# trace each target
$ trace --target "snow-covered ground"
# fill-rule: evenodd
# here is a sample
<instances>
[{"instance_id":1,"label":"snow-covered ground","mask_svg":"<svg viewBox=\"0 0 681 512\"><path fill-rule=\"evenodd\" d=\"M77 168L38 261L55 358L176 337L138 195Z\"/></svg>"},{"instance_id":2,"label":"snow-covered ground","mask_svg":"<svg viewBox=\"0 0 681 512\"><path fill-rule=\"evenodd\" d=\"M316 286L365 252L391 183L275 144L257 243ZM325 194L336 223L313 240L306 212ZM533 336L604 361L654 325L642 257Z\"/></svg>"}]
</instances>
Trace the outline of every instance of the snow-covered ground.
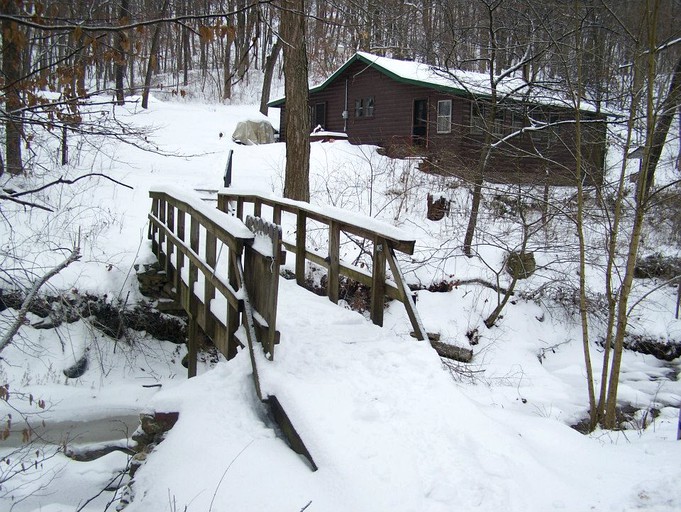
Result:
<instances>
[{"instance_id":1,"label":"snow-covered ground","mask_svg":"<svg viewBox=\"0 0 681 512\"><path fill-rule=\"evenodd\" d=\"M480 285L457 285L445 294L419 290L418 307L426 329L459 346L468 343L466 332L479 329L473 363L448 369L429 346L410 337L408 318L400 304L390 304L383 329L373 326L363 315L334 305L282 279L278 321L282 337L274 361L261 369L264 389L277 395L320 468L315 472L284 444L254 393L248 355L244 352L230 362L202 363L198 377L188 381L180 362L187 350L140 333L116 343L81 321L49 331L24 326L14 344L1 353L0 384L8 383L10 396L0 403L0 418L12 413L12 430L23 429L20 411L34 424L122 417L151 409L181 412L179 421L136 474L130 511L450 511L576 511L681 510L681 441L676 441L681 388L679 359L668 364L641 354L625 353L620 397L642 410L660 409L657 417L639 412L629 430L582 435L569 427L584 417L587 400L581 334L576 319L546 298L510 302L499 325L487 330L482 321L496 305L497 293ZM72 151L72 165L61 170L69 178L95 171L134 188L126 188L100 176L46 191L41 199L57 212L4 208L3 239L10 240L29 280L64 257L54 248L71 246L79 234L84 257L51 280L51 289L106 294L111 302L133 303L140 299L133 264L153 261L145 226L151 185L172 185L188 192L220 188L229 150L234 149L233 185L278 194L283 186L284 145L236 146L230 140L237 121L258 116L256 106L229 106L153 101L147 112L132 103L115 111L119 119L154 129L147 137L160 146L163 155L107 141ZM425 284L479 277L494 282L505 251L519 240L519 226L504 216L484 214L481 229L494 235L497 243L478 247L483 258L470 260L459 253L468 201L467 189L443 178L419 173L412 162L386 159L370 147L338 142L312 144L312 201L382 218L416 236L416 255L401 260L410 282ZM120 451L93 462L71 462L56 447L36 440L24 454L23 463L35 468L8 480L0 489L1 508L22 511L103 510L115 494L106 491L87 503L111 482L127 481L117 475L129 461ZM674 318L675 290L664 288L650 295L633 325L637 330L679 339L681 326ZM519 288L522 293L554 285L571 262L540 247L563 236L559 228L534 242L541 270ZM452 214L439 223L425 219L425 194L440 191L452 200ZM90 367L82 377L68 380L62 373L88 350ZM4 476L22 454L1 444ZM48 163L56 149L50 144L37 157ZM353 261L358 251L348 243L341 257ZM653 287L641 283L639 297Z\"/></svg>"}]
</instances>

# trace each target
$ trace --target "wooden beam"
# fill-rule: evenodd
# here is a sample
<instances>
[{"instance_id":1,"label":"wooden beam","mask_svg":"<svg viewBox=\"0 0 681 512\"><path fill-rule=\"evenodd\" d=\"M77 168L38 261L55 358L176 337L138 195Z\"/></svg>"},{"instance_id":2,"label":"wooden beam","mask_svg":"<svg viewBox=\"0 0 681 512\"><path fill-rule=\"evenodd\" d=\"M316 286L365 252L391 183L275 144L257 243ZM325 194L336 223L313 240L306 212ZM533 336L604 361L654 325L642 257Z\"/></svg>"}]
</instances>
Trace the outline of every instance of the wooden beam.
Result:
<instances>
[{"instance_id":1,"label":"wooden beam","mask_svg":"<svg viewBox=\"0 0 681 512\"><path fill-rule=\"evenodd\" d=\"M382 326L383 322L385 298L386 260L387 243L384 239L377 237L374 241L372 278L371 293L371 309L370 313L372 321L375 325Z\"/></svg>"},{"instance_id":2,"label":"wooden beam","mask_svg":"<svg viewBox=\"0 0 681 512\"><path fill-rule=\"evenodd\" d=\"M344 262L340 261L339 265L340 275L347 277L365 285L370 288L372 284L372 279L371 275L364 272L360 269ZM310 251L306 251L306 259L324 268L329 269L329 261L321 255ZM385 293L387 297L397 300L401 300L402 295L398 288L391 282L386 282L386 286ZM284 241L282 243L286 250L295 253L296 247L294 244Z\"/></svg>"},{"instance_id":3,"label":"wooden beam","mask_svg":"<svg viewBox=\"0 0 681 512\"><path fill-rule=\"evenodd\" d=\"M296 230L296 248L295 252L296 256L296 265L295 267L296 281L299 286L305 286L306 276L305 277L306 261L306 233L307 217L304 212L299 212L297 217Z\"/></svg>"},{"instance_id":4,"label":"wooden beam","mask_svg":"<svg viewBox=\"0 0 681 512\"><path fill-rule=\"evenodd\" d=\"M327 294L330 300L335 303L339 302L340 276L340 225L333 220L329 225L328 261L327 286Z\"/></svg>"},{"instance_id":5,"label":"wooden beam","mask_svg":"<svg viewBox=\"0 0 681 512\"><path fill-rule=\"evenodd\" d=\"M215 288L208 277L207 275L204 281L204 291L203 302L205 310L205 323L204 328L206 335L213 339L215 335L215 319L210 309L211 300L215 298ZM207 265L212 269L212 274L215 275L216 259L216 238L212 233L207 233L205 243L205 256Z\"/></svg>"},{"instance_id":6,"label":"wooden beam","mask_svg":"<svg viewBox=\"0 0 681 512\"><path fill-rule=\"evenodd\" d=\"M196 377L197 371L198 340L199 332L199 328L195 316L190 313L188 317L188 378Z\"/></svg>"},{"instance_id":7,"label":"wooden beam","mask_svg":"<svg viewBox=\"0 0 681 512\"><path fill-rule=\"evenodd\" d=\"M213 269L203 262L195 252L185 244L181 244L178 238L174 238L173 234L166 233L167 236L171 238L176 245L184 254L185 258L189 259L192 264L195 265L198 271L202 272L208 282L227 298L228 302L236 308L238 308L239 301L236 297L236 289L225 282L213 272ZM160 226L159 220L149 215L150 222L153 222ZM239 249L238 253L242 252Z\"/></svg>"},{"instance_id":8,"label":"wooden beam","mask_svg":"<svg viewBox=\"0 0 681 512\"><path fill-rule=\"evenodd\" d=\"M416 337L420 340L427 340L427 334L413 299L414 295L409 288L404 277L396 257L392 248L389 248L385 254L394 278L398 287L401 291L401 301L404 305L406 310Z\"/></svg>"},{"instance_id":9,"label":"wooden beam","mask_svg":"<svg viewBox=\"0 0 681 512\"><path fill-rule=\"evenodd\" d=\"M167 236L166 239L166 247L167 245L165 266L166 268L166 277L168 282L172 283L177 291L177 285L175 268L173 265L173 255L176 251L172 242ZM166 204L167 208L167 225L170 233L176 233L175 218L175 207L171 204L167 202Z\"/></svg>"}]
</instances>

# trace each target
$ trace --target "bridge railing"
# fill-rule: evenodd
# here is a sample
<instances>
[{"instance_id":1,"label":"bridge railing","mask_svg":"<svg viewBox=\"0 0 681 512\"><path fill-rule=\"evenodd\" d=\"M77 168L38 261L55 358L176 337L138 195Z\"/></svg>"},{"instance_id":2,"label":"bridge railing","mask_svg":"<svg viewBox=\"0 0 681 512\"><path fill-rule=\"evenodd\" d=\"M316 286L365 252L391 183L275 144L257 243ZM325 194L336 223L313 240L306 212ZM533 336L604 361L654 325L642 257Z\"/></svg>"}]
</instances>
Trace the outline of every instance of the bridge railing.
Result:
<instances>
[{"instance_id":1,"label":"bridge railing","mask_svg":"<svg viewBox=\"0 0 681 512\"><path fill-rule=\"evenodd\" d=\"M214 343L217 348L229 358L236 354L238 342L235 336L240 325L246 325L249 341L256 341L255 333L249 333L247 328L255 323L241 320L241 314L253 314L249 307L244 308L244 299L248 300L243 274L242 258L245 248L251 245L255 237L254 233L240 221L215 209L197 202L194 198L183 196L182 192L168 188L158 188L150 191L152 209L149 215L149 237L152 243L152 250L161 263L166 273L166 279L173 286L177 299L189 316L189 376L196 375L196 355L199 326Z\"/></svg>"},{"instance_id":2,"label":"bridge railing","mask_svg":"<svg viewBox=\"0 0 681 512\"><path fill-rule=\"evenodd\" d=\"M371 288L370 317L376 325L383 325L385 301L386 297L398 300L404 304L416 337L422 340L426 339L426 333L415 306L413 292L409 289L395 255L396 251L411 255L414 251L415 240L407 236L400 230L377 220L352 212L331 207L319 207L303 202L273 197L257 192L226 189L218 193L218 209L224 212L230 212L240 219L244 219L245 205L249 205L255 217L263 217L263 206L269 207L272 223L282 225L282 213L292 214L295 218L295 240L282 240L282 244L286 250L295 254L295 279L300 286L305 286L307 260L327 270L327 295L335 304L340 300L341 275ZM371 271L340 260L341 232L372 243ZM328 249L325 254L307 246L308 221L314 221L328 229ZM391 270L393 281L386 279L386 264Z\"/></svg>"},{"instance_id":3,"label":"bridge railing","mask_svg":"<svg viewBox=\"0 0 681 512\"><path fill-rule=\"evenodd\" d=\"M152 250L165 269L167 280L173 284L176 296L188 315L189 377L196 375L197 347L200 328L211 338L218 349L230 359L236 354L238 344L247 345L250 354L253 380L258 398L268 406L272 415L292 449L308 459L313 470L317 469L315 462L278 399L271 391L261 389L258 362L264 359L263 353L255 348L261 341L265 356L272 358L276 337L276 302L278 290L280 254L280 227L255 218L246 218L246 223L169 187L151 189L152 209L149 215L149 237L152 243ZM226 304L216 299L216 290L226 299ZM221 256L227 253L228 265L224 264ZM257 245L253 243L256 237L262 238ZM262 242L265 237L271 245Z\"/></svg>"}]
</instances>

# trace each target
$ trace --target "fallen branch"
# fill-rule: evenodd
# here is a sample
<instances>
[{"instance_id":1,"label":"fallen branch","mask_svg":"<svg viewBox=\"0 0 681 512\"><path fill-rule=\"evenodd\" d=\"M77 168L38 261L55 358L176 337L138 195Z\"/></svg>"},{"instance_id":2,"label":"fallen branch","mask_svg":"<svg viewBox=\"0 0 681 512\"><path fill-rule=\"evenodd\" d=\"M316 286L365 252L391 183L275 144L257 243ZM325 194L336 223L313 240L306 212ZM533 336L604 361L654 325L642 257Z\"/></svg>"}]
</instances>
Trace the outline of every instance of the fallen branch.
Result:
<instances>
[{"instance_id":1,"label":"fallen branch","mask_svg":"<svg viewBox=\"0 0 681 512\"><path fill-rule=\"evenodd\" d=\"M454 286L473 284L478 284L490 288L495 291L499 293L506 294L507 290L504 288L496 285L490 282L480 278L474 278L470 279L457 280L453 282Z\"/></svg>"},{"instance_id":2,"label":"fallen branch","mask_svg":"<svg viewBox=\"0 0 681 512\"><path fill-rule=\"evenodd\" d=\"M72 250L68 257L61 263L52 269L35 282L24 300L16 318L0 340L0 353L7 346L23 324L32 303L35 299L40 288L49 280L71 264L80 258L80 249L77 245Z\"/></svg>"}]
</instances>

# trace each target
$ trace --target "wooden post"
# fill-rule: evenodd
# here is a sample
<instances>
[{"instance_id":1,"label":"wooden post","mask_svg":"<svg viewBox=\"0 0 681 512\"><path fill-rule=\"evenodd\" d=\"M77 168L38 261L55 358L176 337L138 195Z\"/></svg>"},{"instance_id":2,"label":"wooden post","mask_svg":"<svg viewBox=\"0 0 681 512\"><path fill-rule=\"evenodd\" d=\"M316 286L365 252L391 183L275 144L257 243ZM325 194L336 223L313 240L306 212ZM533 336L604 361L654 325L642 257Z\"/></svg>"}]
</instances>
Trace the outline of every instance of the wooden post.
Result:
<instances>
[{"instance_id":1,"label":"wooden post","mask_svg":"<svg viewBox=\"0 0 681 512\"><path fill-rule=\"evenodd\" d=\"M167 246L165 266L166 270L166 280L170 283L176 284L175 277L175 269L173 265L173 254L176 250L173 245L170 237L168 237L166 242ZM169 232L175 234L175 206L170 202L166 202L167 212L167 224Z\"/></svg>"},{"instance_id":2,"label":"wooden post","mask_svg":"<svg viewBox=\"0 0 681 512\"><path fill-rule=\"evenodd\" d=\"M386 259L385 252L387 249L387 241L377 236L374 241L373 262L372 280L371 301L371 318L374 324L379 326L383 326L383 319L385 296L385 281Z\"/></svg>"},{"instance_id":3,"label":"wooden post","mask_svg":"<svg viewBox=\"0 0 681 512\"><path fill-rule=\"evenodd\" d=\"M195 316L189 313L188 320L188 379L197 375L197 361L198 343L199 327Z\"/></svg>"},{"instance_id":4,"label":"wooden post","mask_svg":"<svg viewBox=\"0 0 681 512\"><path fill-rule=\"evenodd\" d=\"M388 262L398 289L400 290L401 300L404 305L413 328L416 338L420 340L427 340L427 334L412 298L412 294L404 278L392 247L388 247L388 249L385 253Z\"/></svg>"},{"instance_id":5,"label":"wooden post","mask_svg":"<svg viewBox=\"0 0 681 512\"><path fill-rule=\"evenodd\" d=\"M329 266L327 276L327 295L332 302L337 303L339 299L340 277L340 225L336 222L332 220L329 224L329 239L328 258Z\"/></svg>"},{"instance_id":6,"label":"wooden post","mask_svg":"<svg viewBox=\"0 0 681 512\"><path fill-rule=\"evenodd\" d=\"M244 199L241 197L237 197L237 199L236 204L237 202L236 211L236 217L241 220L243 221L244 217L243 213L244 211Z\"/></svg>"},{"instance_id":7,"label":"wooden post","mask_svg":"<svg viewBox=\"0 0 681 512\"><path fill-rule=\"evenodd\" d=\"M166 221L166 201L160 198L158 204L159 208L158 215L159 220L163 228L159 229L158 236L158 253L157 255L160 263L165 263L163 259L165 254L164 249L164 243L166 238L165 233L165 229L167 228Z\"/></svg>"},{"instance_id":8,"label":"wooden post","mask_svg":"<svg viewBox=\"0 0 681 512\"><path fill-rule=\"evenodd\" d=\"M279 204L275 204L273 208L273 222L274 224L281 225L281 207Z\"/></svg>"},{"instance_id":9,"label":"wooden post","mask_svg":"<svg viewBox=\"0 0 681 512\"><path fill-rule=\"evenodd\" d=\"M259 198L255 198L254 203L254 217L261 217L262 205L262 200Z\"/></svg>"},{"instance_id":10,"label":"wooden post","mask_svg":"<svg viewBox=\"0 0 681 512\"><path fill-rule=\"evenodd\" d=\"M149 224L148 237L151 241L152 245L152 252L158 259L158 250L159 248L157 238L158 228L155 223L150 221ZM153 216L158 218L159 205L159 201L157 198L153 198L151 212Z\"/></svg>"},{"instance_id":11,"label":"wooden post","mask_svg":"<svg viewBox=\"0 0 681 512\"><path fill-rule=\"evenodd\" d=\"M296 265L295 267L296 281L299 286L305 286L306 248L306 228L307 214L299 210L297 213L296 240Z\"/></svg>"},{"instance_id":12,"label":"wooden post","mask_svg":"<svg viewBox=\"0 0 681 512\"><path fill-rule=\"evenodd\" d=\"M197 341L198 333L197 315L198 311L197 297L194 292L195 285L198 279L198 266L189 258L188 281L188 288L186 298L186 302L183 306L187 312L189 317L188 334L188 371L190 377L196 374ZM191 216L190 227L190 247L197 255L199 251L199 221ZM192 367L194 372L192 375Z\"/></svg>"},{"instance_id":13,"label":"wooden post","mask_svg":"<svg viewBox=\"0 0 681 512\"><path fill-rule=\"evenodd\" d=\"M215 318L212 313L210 307L211 300L215 298L215 287L211 284L206 276L204 283L204 294L203 298L204 308L204 328L205 332L211 339L215 339ZM206 263L214 270L212 270L215 275L216 257L216 236L207 231L205 245L206 243Z\"/></svg>"},{"instance_id":14,"label":"wooden post","mask_svg":"<svg viewBox=\"0 0 681 512\"><path fill-rule=\"evenodd\" d=\"M182 269L184 265L184 259L185 257L182 251L178 250L177 253L176 280L176 289L178 294L178 298L181 297L182 275ZM177 223L178 221L177 230L177 235L179 239L183 242L185 241L185 223L186 217L184 211L178 208Z\"/></svg>"},{"instance_id":15,"label":"wooden post","mask_svg":"<svg viewBox=\"0 0 681 512\"><path fill-rule=\"evenodd\" d=\"M227 352L226 356L229 360L236 356L239 343L235 336L239 326L239 310L228 304L227 319ZM237 254L230 250L228 261L228 281L231 287L238 292L237 264L241 257L241 251Z\"/></svg>"},{"instance_id":16,"label":"wooden post","mask_svg":"<svg viewBox=\"0 0 681 512\"><path fill-rule=\"evenodd\" d=\"M221 212L229 213L229 200L227 195L222 194L218 194L218 202L217 206L218 210L223 211Z\"/></svg>"}]
</instances>

